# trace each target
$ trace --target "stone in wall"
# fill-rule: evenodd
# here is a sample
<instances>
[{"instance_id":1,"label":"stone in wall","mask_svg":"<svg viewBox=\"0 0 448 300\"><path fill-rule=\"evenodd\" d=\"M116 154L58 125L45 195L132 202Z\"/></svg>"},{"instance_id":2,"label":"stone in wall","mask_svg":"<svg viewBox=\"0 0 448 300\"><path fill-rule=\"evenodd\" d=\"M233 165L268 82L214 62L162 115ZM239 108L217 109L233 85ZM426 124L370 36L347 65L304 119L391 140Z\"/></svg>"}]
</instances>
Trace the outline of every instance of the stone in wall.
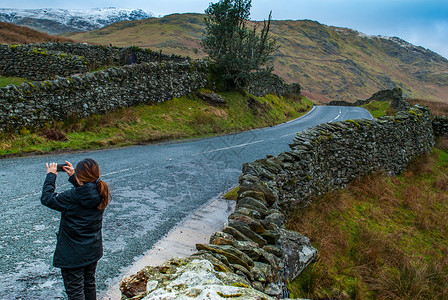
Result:
<instances>
[{"instance_id":1,"label":"stone in wall","mask_svg":"<svg viewBox=\"0 0 448 300\"><path fill-rule=\"evenodd\" d=\"M284 277L290 282L297 278L308 265L317 258L317 251L311 244L308 238L296 232L292 231L288 231L284 230L282 233L282 248L285 254L285 272Z\"/></svg>"}]
</instances>

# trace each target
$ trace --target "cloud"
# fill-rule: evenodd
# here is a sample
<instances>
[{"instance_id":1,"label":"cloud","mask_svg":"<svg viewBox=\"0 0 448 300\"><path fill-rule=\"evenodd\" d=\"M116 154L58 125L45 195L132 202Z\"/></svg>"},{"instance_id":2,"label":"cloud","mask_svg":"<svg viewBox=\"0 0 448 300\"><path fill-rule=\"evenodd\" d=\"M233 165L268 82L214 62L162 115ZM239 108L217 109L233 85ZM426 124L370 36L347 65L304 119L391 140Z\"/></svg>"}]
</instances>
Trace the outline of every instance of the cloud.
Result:
<instances>
[{"instance_id":1,"label":"cloud","mask_svg":"<svg viewBox=\"0 0 448 300\"><path fill-rule=\"evenodd\" d=\"M448 58L448 45L447 41L448 33L448 21L434 21L423 26L417 27L409 27L398 33L399 36L405 40L415 45L422 46L431 50L447 58Z\"/></svg>"}]
</instances>

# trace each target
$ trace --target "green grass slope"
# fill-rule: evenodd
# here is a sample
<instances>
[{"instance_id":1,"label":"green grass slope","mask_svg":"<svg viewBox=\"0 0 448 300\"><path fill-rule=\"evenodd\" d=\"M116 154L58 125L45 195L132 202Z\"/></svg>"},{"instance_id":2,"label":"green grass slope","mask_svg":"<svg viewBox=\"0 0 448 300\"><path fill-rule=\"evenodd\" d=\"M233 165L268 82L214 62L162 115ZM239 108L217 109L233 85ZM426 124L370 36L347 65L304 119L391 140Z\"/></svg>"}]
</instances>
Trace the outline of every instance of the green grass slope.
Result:
<instances>
[{"instance_id":1,"label":"green grass slope","mask_svg":"<svg viewBox=\"0 0 448 300\"><path fill-rule=\"evenodd\" d=\"M4 87L10 84L17 85L19 85L26 81L27 81L27 79L18 77L12 77L4 76L0 75L0 88Z\"/></svg>"},{"instance_id":2,"label":"green grass slope","mask_svg":"<svg viewBox=\"0 0 448 300\"><path fill-rule=\"evenodd\" d=\"M401 87L408 97L444 102L448 102L448 60L435 53L420 47L416 47L397 38L387 38L370 37L351 29L326 26L314 21L303 20L301 21L273 21L271 31L281 47L275 55L275 72L281 76L288 82L299 82L303 87L303 92L311 99L325 103L331 100L339 100L354 101L360 99L365 99L378 90ZM81 42L120 46L134 45L159 51L169 54L173 53L198 58L205 56L199 44L204 29L203 14L175 14L159 18L117 23L95 31L67 35L72 39Z\"/></svg>"},{"instance_id":3,"label":"green grass slope","mask_svg":"<svg viewBox=\"0 0 448 300\"><path fill-rule=\"evenodd\" d=\"M306 98L297 96L281 97L270 95L263 97L256 97L233 92L221 94L226 98L226 106L213 106L200 99L194 94L151 105L141 105L122 109L103 115L98 115L83 119L73 118L65 122L56 123L42 130L31 131L24 129L19 134L5 133L0 133L0 158L19 155L48 153L58 151L67 151L108 148L196 137L202 137L220 134L238 132L278 124L299 117L312 108L312 102Z\"/></svg>"}]
</instances>

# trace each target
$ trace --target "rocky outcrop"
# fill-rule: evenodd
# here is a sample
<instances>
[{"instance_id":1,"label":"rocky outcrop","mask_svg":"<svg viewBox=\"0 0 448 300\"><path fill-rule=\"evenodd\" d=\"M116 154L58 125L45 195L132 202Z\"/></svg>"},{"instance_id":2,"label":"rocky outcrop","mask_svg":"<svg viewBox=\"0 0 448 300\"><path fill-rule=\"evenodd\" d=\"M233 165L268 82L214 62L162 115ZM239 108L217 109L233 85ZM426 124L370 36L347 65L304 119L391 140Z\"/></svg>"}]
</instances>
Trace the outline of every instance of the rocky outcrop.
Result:
<instances>
[{"instance_id":1,"label":"rocky outcrop","mask_svg":"<svg viewBox=\"0 0 448 300\"><path fill-rule=\"evenodd\" d=\"M213 299L233 298L251 300L269 300L273 298L250 287L249 283L240 276L224 269L211 260L193 256L192 257L173 259L166 262L162 265L157 267L147 267L134 276L124 279L121 284L121 288L124 299Z\"/></svg>"},{"instance_id":2,"label":"rocky outcrop","mask_svg":"<svg viewBox=\"0 0 448 300\"><path fill-rule=\"evenodd\" d=\"M210 92L199 92L198 91L197 96L206 102L212 105L218 106L227 104L226 103L226 99L220 95L216 93Z\"/></svg>"}]
</instances>

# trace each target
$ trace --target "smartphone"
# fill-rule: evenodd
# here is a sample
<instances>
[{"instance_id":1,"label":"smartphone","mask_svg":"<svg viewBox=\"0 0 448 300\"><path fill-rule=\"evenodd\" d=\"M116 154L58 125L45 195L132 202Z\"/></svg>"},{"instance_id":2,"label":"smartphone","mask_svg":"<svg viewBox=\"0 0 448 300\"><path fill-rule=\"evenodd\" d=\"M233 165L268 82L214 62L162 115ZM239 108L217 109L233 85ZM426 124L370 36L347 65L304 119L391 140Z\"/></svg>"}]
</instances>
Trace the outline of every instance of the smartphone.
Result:
<instances>
[{"instance_id":1,"label":"smartphone","mask_svg":"<svg viewBox=\"0 0 448 300\"><path fill-rule=\"evenodd\" d=\"M68 166L68 164L66 163L62 163L64 164L57 164L57 172L64 172L66 171L62 168L65 166Z\"/></svg>"}]
</instances>

